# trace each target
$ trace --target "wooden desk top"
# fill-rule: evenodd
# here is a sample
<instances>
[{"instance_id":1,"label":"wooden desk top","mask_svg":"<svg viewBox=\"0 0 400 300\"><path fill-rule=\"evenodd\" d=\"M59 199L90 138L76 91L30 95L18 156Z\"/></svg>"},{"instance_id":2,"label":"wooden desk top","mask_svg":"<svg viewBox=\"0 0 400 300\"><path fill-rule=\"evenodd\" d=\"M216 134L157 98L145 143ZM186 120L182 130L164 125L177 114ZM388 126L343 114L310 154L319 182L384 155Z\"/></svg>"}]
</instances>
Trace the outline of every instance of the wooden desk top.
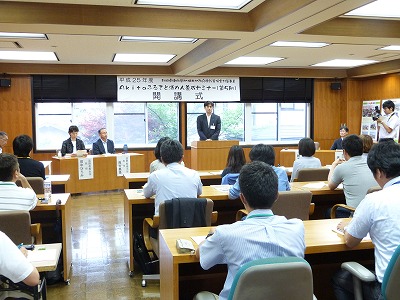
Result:
<instances>
[{"instance_id":1,"label":"wooden desk top","mask_svg":"<svg viewBox=\"0 0 400 300\"><path fill-rule=\"evenodd\" d=\"M125 179L129 182L146 182L150 174L150 172L137 172L133 173L125 173L124 175ZM201 171L198 171L199 175L201 179L221 179L221 176L222 170L211 170L203 171L205 170Z\"/></svg>"},{"instance_id":2,"label":"wooden desk top","mask_svg":"<svg viewBox=\"0 0 400 300\"><path fill-rule=\"evenodd\" d=\"M92 155L88 155L85 157L102 158L111 157L115 157L121 155L138 156L142 156L145 154L135 153L127 153L125 154L119 153L115 154L108 154ZM63 157L54 156L51 158L57 160L74 159L82 158L84 157L80 157L67 155Z\"/></svg>"},{"instance_id":3,"label":"wooden desk top","mask_svg":"<svg viewBox=\"0 0 400 300\"><path fill-rule=\"evenodd\" d=\"M63 208L67 203L68 199L70 198L70 194L68 193L53 193L51 197L51 202L47 204L42 204L40 200L38 202L36 206L33 210L34 211L54 210L56 209L56 202L59 198L61 200L60 209L64 209ZM39 197L43 197L45 195L41 194L36 195Z\"/></svg>"},{"instance_id":4,"label":"wooden desk top","mask_svg":"<svg viewBox=\"0 0 400 300\"><path fill-rule=\"evenodd\" d=\"M343 236L332 231L341 220L342 219L325 219L321 220L312 220L304 221L305 231L305 237L306 249L305 254L309 254L335 252L348 251L351 249L345 245ZM159 231L160 237L166 242L173 257L174 263L189 263L198 262L198 261L195 255L187 254L179 254L176 249L176 240L180 238L191 240L196 249L199 246L190 238L193 236L205 236L208 234L210 227L198 227L196 228L164 229ZM352 250L373 249L373 243L369 240L365 241L363 240L358 246L352 249Z\"/></svg>"},{"instance_id":5,"label":"wooden desk top","mask_svg":"<svg viewBox=\"0 0 400 300\"><path fill-rule=\"evenodd\" d=\"M52 244L43 244L35 245L35 249L31 251L28 251L28 259L32 264L32 265L36 267L39 272L52 271L56 270L61 251L62 247L62 243L56 243ZM49 252L43 250L50 250L55 248L54 256L48 257ZM36 260L40 254L46 255L40 260Z\"/></svg>"},{"instance_id":6,"label":"wooden desk top","mask_svg":"<svg viewBox=\"0 0 400 300\"><path fill-rule=\"evenodd\" d=\"M306 190L312 192L313 195L320 195L339 194L343 194L343 189L337 188L334 190L330 190L328 186L328 182L326 181L313 181L311 182L291 182L290 185L292 190ZM310 187L307 187L307 185L314 184L320 184L318 183L323 183L325 184L321 187L314 188Z\"/></svg>"},{"instance_id":7,"label":"wooden desk top","mask_svg":"<svg viewBox=\"0 0 400 300\"><path fill-rule=\"evenodd\" d=\"M70 175L69 174L65 174L63 175L48 175L48 177L51 181L52 183L57 184L66 184L69 179L70 179Z\"/></svg>"}]
</instances>

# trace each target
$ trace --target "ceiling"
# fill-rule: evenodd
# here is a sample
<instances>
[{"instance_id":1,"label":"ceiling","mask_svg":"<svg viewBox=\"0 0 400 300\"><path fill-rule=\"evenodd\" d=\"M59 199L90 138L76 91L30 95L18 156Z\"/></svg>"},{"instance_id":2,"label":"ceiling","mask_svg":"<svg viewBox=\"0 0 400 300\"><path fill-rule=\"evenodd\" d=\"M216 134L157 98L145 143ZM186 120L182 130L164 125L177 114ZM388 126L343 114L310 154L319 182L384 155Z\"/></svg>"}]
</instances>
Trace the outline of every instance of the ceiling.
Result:
<instances>
[{"instance_id":1,"label":"ceiling","mask_svg":"<svg viewBox=\"0 0 400 300\"><path fill-rule=\"evenodd\" d=\"M361 77L400 72L400 51L385 51L377 49L390 45L400 45L400 19L374 19L343 17L345 13L373 1L368 0L254 0L240 11L164 7L160 8L132 4L133 0L41 0L13 0L0 2L0 32L14 32L45 33L49 40L13 39L0 39L0 50L37 51L54 51L60 61L54 63L0 61L0 73L15 74L88 74L188 76L261 76L329 78ZM147 53L176 54L175 58L164 64L140 64L111 62L115 53ZM119 41L121 35L140 36L184 37L199 38L194 44L173 43L125 42ZM315 68L312 64L338 58L343 59L372 59L380 62L370 65L352 68ZM286 59L264 66L228 66L223 64L240 56L278 56ZM277 41L302 41L331 43L326 48L312 48L272 47L267 45Z\"/></svg>"}]
</instances>

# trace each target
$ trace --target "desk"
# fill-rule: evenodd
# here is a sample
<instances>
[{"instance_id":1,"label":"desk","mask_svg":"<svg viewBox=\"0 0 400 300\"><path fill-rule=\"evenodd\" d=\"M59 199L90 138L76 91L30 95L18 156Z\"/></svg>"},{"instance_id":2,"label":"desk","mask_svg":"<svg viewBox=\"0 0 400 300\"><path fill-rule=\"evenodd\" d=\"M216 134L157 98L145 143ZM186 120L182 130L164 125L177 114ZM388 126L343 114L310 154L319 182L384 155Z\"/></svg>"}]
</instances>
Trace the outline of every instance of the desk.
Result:
<instances>
[{"instance_id":1,"label":"desk","mask_svg":"<svg viewBox=\"0 0 400 300\"><path fill-rule=\"evenodd\" d=\"M191 240L191 236L205 236L208 232L210 228L205 227L201 228L169 229L159 230L160 256L160 291L161 299L189 299L197 292L201 290L212 290L218 294L222 288L227 273L220 273L218 277L216 273L211 273L204 271L202 276L198 276L194 273L199 269L198 261L195 255L185 254L179 254L176 249L176 239L182 238ZM332 265L329 258L338 255L335 260L343 258L347 261L348 257L357 261L363 261L373 258L373 245L371 241L363 241L356 247L350 250L344 243L343 237L332 231L340 220L336 219L327 219L323 220L303 221L305 227L306 259L311 265L313 270L314 284L314 293L318 299L330 299L327 295L326 285L330 285L330 280L331 272L325 276L320 275L324 272L327 272L327 266L333 267L332 270L336 270L341 267L336 260ZM216 282L220 282L219 277L223 278L222 285L210 287ZM186 273L190 267L194 270L192 273ZM195 290L188 292L189 287ZM202 284L202 280L206 281L205 285ZM185 287L180 290L180 285ZM197 247L196 243L192 243Z\"/></svg>"},{"instance_id":2,"label":"desk","mask_svg":"<svg viewBox=\"0 0 400 300\"><path fill-rule=\"evenodd\" d=\"M72 230L71 223L71 197L69 193L63 193L59 194L52 194L52 201L48 204L41 204L40 200L34 210L30 211L32 223L41 223L43 234L43 243L49 243L58 242L54 231L54 227L57 219L56 212L56 200L61 199L61 205L59 206L61 219L62 243L62 255L64 270L64 281L68 283L70 276L70 267L72 263L72 253L71 230Z\"/></svg>"},{"instance_id":3,"label":"desk","mask_svg":"<svg viewBox=\"0 0 400 300\"><path fill-rule=\"evenodd\" d=\"M211 141L193 141L191 144L191 167L196 170L207 170L215 168L219 169L223 169L226 165L226 161L230 148L234 145L239 145L239 140L213 140Z\"/></svg>"},{"instance_id":4,"label":"desk","mask_svg":"<svg viewBox=\"0 0 400 300\"><path fill-rule=\"evenodd\" d=\"M52 174L51 165L52 161L39 161L43 163L45 169L45 173L46 175L50 175Z\"/></svg>"},{"instance_id":5,"label":"desk","mask_svg":"<svg viewBox=\"0 0 400 300\"><path fill-rule=\"evenodd\" d=\"M138 172L134 173L125 173L124 176L126 184L125 183L125 188L128 189L139 189L146 183L148 178L150 174L150 172ZM221 176L222 170L210 170L206 171L198 171L200 177L203 184L203 186L208 185L217 185L221 183Z\"/></svg>"},{"instance_id":6,"label":"desk","mask_svg":"<svg viewBox=\"0 0 400 300\"><path fill-rule=\"evenodd\" d=\"M142 189L124 189L124 221L125 227L129 232L130 259L129 260L129 271L131 275L134 270L133 243L133 231L142 233L142 223L144 218L149 217L153 217L154 213L154 199L144 197ZM226 224L235 222L236 214L237 210L242 209L243 205L239 199L233 200L229 200L227 192L220 191L210 186L203 186L203 193L198 197L205 198L211 198L214 202L214 210L218 212L218 224Z\"/></svg>"},{"instance_id":7,"label":"desk","mask_svg":"<svg viewBox=\"0 0 400 300\"><path fill-rule=\"evenodd\" d=\"M49 175L47 176L50 181L51 181L52 187L52 193L65 193L66 191L66 185L70 178L70 175L68 174L64 174L66 175Z\"/></svg>"},{"instance_id":8,"label":"desk","mask_svg":"<svg viewBox=\"0 0 400 300\"><path fill-rule=\"evenodd\" d=\"M117 162L116 157L123 154L107 154L109 155L94 155L88 157L93 157L94 178L92 179L79 180L78 165L78 157L65 157L61 158L57 157L52 157L52 168L53 174L70 174L70 179L66 185L66 190L71 193L95 192L98 191L123 189L125 185L125 180L123 176L117 176ZM144 155L135 153L124 154L125 155L130 155L130 160L131 172L144 172Z\"/></svg>"},{"instance_id":9,"label":"desk","mask_svg":"<svg viewBox=\"0 0 400 300\"><path fill-rule=\"evenodd\" d=\"M62 244L60 243L54 243L52 244L45 244L35 245L35 249L33 251L29 251L28 254L28 259L32 264L33 266L37 268L38 272L41 272L52 271L56 270L59 258L62 248ZM43 260L37 261L38 260L31 261L31 258L30 253L40 254L43 248L46 250L55 249L55 255L52 257L43 257Z\"/></svg>"}]
</instances>

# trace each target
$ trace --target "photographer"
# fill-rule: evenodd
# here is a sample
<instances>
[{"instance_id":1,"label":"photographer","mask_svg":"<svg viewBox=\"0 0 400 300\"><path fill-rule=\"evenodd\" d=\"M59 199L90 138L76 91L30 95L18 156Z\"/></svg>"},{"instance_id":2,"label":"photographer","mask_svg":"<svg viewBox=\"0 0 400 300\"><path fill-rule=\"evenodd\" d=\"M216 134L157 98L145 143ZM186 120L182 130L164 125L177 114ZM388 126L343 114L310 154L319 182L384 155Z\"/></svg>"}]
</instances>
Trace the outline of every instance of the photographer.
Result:
<instances>
[{"instance_id":1,"label":"photographer","mask_svg":"<svg viewBox=\"0 0 400 300\"><path fill-rule=\"evenodd\" d=\"M377 121L379 128L379 139L387 138L398 139L398 129L400 122L399 117L398 117L396 112L394 112L395 106L395 105L392 100L387 100L382 105L385 116L379 116L378 120Z\"/></svg>"}]
</instances>

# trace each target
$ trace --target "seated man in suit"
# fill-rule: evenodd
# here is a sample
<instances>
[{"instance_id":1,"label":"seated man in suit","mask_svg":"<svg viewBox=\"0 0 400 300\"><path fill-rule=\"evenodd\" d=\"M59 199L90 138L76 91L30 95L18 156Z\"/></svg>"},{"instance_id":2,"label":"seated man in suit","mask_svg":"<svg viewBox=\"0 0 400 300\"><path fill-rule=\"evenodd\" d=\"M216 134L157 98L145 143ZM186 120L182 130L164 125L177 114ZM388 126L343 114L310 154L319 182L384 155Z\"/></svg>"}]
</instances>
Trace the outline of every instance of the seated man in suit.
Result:
<instances>
[{"instance_id":1,"label":"seated man in suit","mask_svg":"<svg viewBox=\"0 0 400 300\"><path fill-rule=\"evenodd\" d=\"M340 138L336 139L330 149L331 150L339 150L343 149L342 146L342 142L344 138L344 137L348 135L349 129L346 125L341 125L339 133L340 133Z\"/></svg>"},{"instance_id":2,"label":"seated man in suit","mask_svg":"<svg viewBox=\"0 0 400 300\"><path fill-rule=\"evenodd\" d=\"M3 153L0 156L0 211L15 210L32 210L36 205L38 200L35 193L24 175L20 174L17 157L11 154ZM22 187L18 187L15 182L20 179Z\"/></svg>"},{"instance_id":3,"label":"seated man in suit","mask_svg":"<svg viewBox=\"0 0 400 300\"><path fill-rule=\"evenodd\" d=\"M102 128L98 130L99 136L100 137L94 144L93 142L92 153L93 155L104 154L114 154L115 152L114 143L113 141L108 139L107 129L106 128Z\"/></svg>"},{"instance_id":4,"label":"seated man in suit","mask_svg":"<svg viewBox=\"0 0 400 300\"><path fill-rule=\"evenodd\" d=\"M186 198L195 198L202 193L202 184L198 172L185 167L181 163L183 159L183 148L180 142L176 140L170 139L163 142L160 149L161 158L166 167L150 174L148 180L143 189L144 195L147 199L155 194L155 215L158 215L158 210L160 203L173 198L185 197Z\"/></svg>"},{"instance_id":5,"label":"seated man in suit","mask_svg":"<svg viewBox=\"0 0 400 300\"><path fill-rule=\"evenodd\" d=\"M273 147L270 145L261 144L257 144L250 150L249 157L252 162L257 161L261 161L271 166L274 171L278 177L278 191L290 191L290 186L287 174L285 170L274 166L275 158L275 153ZM241 187L240 189L239 177L233 186L230 187L228 195L229 199L238 199L240 195Z\"/></svg>"},{"instance_id":6,"label":"seated man in suit","mask_svg":"<svg viewBox=\"0 0 400 300\"><path fill-rule=\"evenodd\" d=\"M26 259L27 254L27 250L23 247L19 249L10 239L7 235L0 231L0 274L6 277L15 283L22 282L30 286L35 286L39 284L40 277L38 272L36 268ZM3 293L0 290L0 299Z\"/></svg>"},{"instance_id":7,"label":"seated man in suit","mask_svg":"<svg viewBox=\"0 0 400 300\"><path fill-rule=\"evenodd\" d=\"M214 103L210 101L206 101L204 104L205 113L197 117L197 130L201 141L202 140L218 140L221 128L221 120L219 116L213 113Z\"/></svg>"},{"instance_id":8,"label":"seated man in suit","mask_svg":"<svg viewBox=\"0 0 400 300\"><path fill-rule=\"evenodd\" d=\"M240 199L249 213L246 219L229 225L221 225L211 230L205 241L201 243L196 251L197 256L203 269L208 269L218 264L228 264L228 273L224 286L219 296L220 300L227 299L234 278L237 272L243 264L260 258L294 256L303 258L305 250L304 229L303 222L299 219L287 219L283 216L274 215L271 209L278 196L278 178L272 167L263 162L255 161L242 167L239 177L239 181L241 188Z\"/></svg>"},{"instance_id":9,"label":"seated man in suit","mask_svg":"<svg viewBox=\"0 0 400 300\"><path fill-rule=\"evenodd\" d=\"M342 221L338 226L338 230L344 230L344 238L347 246L352 248L358 245L368 232L374 245L375 267L376 281L372 282L363 283L363 293L364 299L383 299L381 292L381 286L384 274L388 266L389 261L400 242L400 203L399 199L400 189L400 145L396 143L393 142L389 143L379 143L371 148L367 160L368 166L382 190L367 194L358 206L351 221ZM337 299L354 299L352 274L345 270L341 270L333 277L334 288L335 294Z\"/></svg>"},{"instance_id":10,"label":"seated man in suit","mask_svg":"<svg viewBox=\"0 0 400 300\"><path fill-rule=\"evenodd\" d=\"M32 159L29 155L33 148L33 142L31 138L27 135L18 135L13 141L13 153L17 156L19 165L20 171L25 177L40 177L45 179L45 171L43 163L39 161Z\"/></svg>"}]
</instances>

